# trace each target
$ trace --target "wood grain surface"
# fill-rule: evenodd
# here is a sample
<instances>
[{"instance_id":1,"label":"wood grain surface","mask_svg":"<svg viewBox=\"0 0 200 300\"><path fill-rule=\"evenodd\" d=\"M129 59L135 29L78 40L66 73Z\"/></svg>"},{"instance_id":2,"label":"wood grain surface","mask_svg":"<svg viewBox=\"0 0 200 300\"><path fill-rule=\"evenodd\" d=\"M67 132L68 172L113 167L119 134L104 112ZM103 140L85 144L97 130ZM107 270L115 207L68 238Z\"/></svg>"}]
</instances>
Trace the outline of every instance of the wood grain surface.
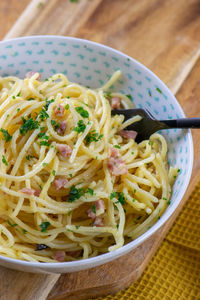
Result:
<instances>
[{"instance_id":1,"label":"wood grain surface","mask_svg":"<svg viewBox=\"0 0 200 300\"><path fill-rule=\"evenodd\" d=\"M67 0L57 0L43 1L33 0L9 32L5 38L36 34L53 34L75 36L100 42L122 51L140 61L158 75L174 92L188 117L200 116L200 58L200 0L125 0L81 0L77 3L72 3ZM125 287L139 278L167 233L199 178L200 170L200 131L193 129L194 147L194 169L190 185L178 209L170 219L158 232L142 245L125 256L115 261L93 269L75 273L62 275L38 275L13 271L0 267L0 300L11 300L45 300L48 295L48 300L80 299L113 293ZM3 0L4 4L0 1L0 17L5 17L2 13L2 8L9 13L8 19L12 20L28 1L7 1ZM0 19L0 25L4 23L6 19ZM6 28L10 28L11 20L9 23ZM12 4L12 10L7 2Z\"/></svg>"}]
</instances>

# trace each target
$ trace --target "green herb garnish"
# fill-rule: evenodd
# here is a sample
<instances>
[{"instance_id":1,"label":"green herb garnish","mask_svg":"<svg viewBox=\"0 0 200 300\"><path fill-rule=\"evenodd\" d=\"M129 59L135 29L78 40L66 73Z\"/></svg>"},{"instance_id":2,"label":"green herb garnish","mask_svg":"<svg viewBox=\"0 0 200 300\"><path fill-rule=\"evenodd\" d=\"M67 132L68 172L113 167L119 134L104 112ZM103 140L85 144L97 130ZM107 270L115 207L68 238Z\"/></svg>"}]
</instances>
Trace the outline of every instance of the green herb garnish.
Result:
<instances>
[{"instance_id":1,"label":"green herb garnish","mask_svg":"<svg viewBox=\"0 0 200 300\"><path fill-rule=\"evenodd\" d=\"M69 108L69 104L66 104L65 109L68 110Z\"/></svg>"},{"instance_id":2,"label":"green herb garnish","mask_svg":"<svg viewBox=\"0 0 200 300\"><path fill-rule=\"evenodd\" d=\"M43 121L48 118L49 118L49 116L47 112L43 109L42 109L39 114L39 119L40 117L41 121Z\"/></svg>"},{"instance_id":3,"label":"green herb garnish","mask_svg":"<svg viewBox=\"0 0 200 300\"><path fill-rule=\"evenodd\" d=\"M12 227L16 227L18 225L16 223L12 224L9 220L7 220L8 224Z\"/></svg>"},{"instance_id":4,"label":"green herb garnish","mask_svg":"<svg viewBox=\"0 0 200 300\"><path fill-rule=\"evenodd\" d=\"M51 144L47 141L40 141L40 145L42 146L46 146L49 147L50 145Z\"/></svg>"},{"instance_id":5,"label":"green herb garnish","mask_svg":"<svg viewBox=\"0 0 200 300\"><path fill-rule=\"evenodd\" d=\"M53 177L54 176L56 175L56 171L54 169L52 172Z\"/></svg>"},{"instance_id":6,"label":"green herb garnish","mask_svg":"<svg viewBox=\"0 0 200 300\"><path fill-rule=\"evenodd\" d=\"M56 130L60 127L60 123L55 120L51 120L51 123L54 128L54 130Z\"/></svg>"},{"instance_id":7,"label":"green herb garnish","mask_svg":"<svg viewBox=\"0 0 200 300\"><path fill-rule=\"evenodd\" d=\"M96 214L96 207L97 206L93 205L91 207L92 212L95 214Z\"/></svg>"},{"instance_id":8,"label":"green herb garnish","mask_svg":"<svg viewBox=\"0 0 200 300\"><path fill-rule=\"evenodd\" d=\"M94 190L90 188L87 188L86 193L89 193L90 195L94 195Z\"/></svg>"},{"instance_id":9,"label":"green herb garnish","mask_svg":"<svg viewBox=\"0 0 200 300\"><path fill-rule=\"evenodd\" d=\"M38 129L39 125L39 122L35 120L31 117L28 117L27 121L23 116L22 119L23 123L20 128L20 133L23 135L29 131L36 129Z\"/></svg>"},{"instance_id":10,"label":"green herb garnish","mask_svg":"<svg viewBox=\"0 0 200 300\"><path fill-rule=\"evenodd\" d=\"M88 118L89 116L89 115L88 111L84 109L84 108L80 106L81 107L76 107L75 110L84 118Z\"/></svg>"},{"instance_id":11,"label":"green herb garnish","mask_svg":"<svg viewBox=\"0 0 200 300\"><path fill-rule=\"evenodd\" d=\"M114 145L115 148L119 149L122 148L118 145Z\"/></svg>"},{"instance_id":12,"label":"green herb garnish","mask_svg":"<svg viewBox=\"0 0 200 300\"><path fill-rule=\"evenodd\" d=\"M28 155L25 157L27 158L25 159L31 161L29 160L36 157L32 155Z\"/></svg>"},{"instance_id":13,"label":"green herb garnish","mask_svg":"<svg viewBox=\"0 0 200 300\"><path fill-rule=\"evenodd\" d=\"M162 93L161 89L157 87L156 89L159 93L163 94Z\"/></svg>"},{"instance_id":14,"label":"green herb garnish","mask_svg":"<svg viewBox=\"0 0 200 300\"><path fill-rule=\"evenodd\" d=\"M56 100L52 99L50 100L46 100L46 105L44 107L46 110L47 111L50 104L54 102Z\"/></svg>"},{"instance_id":15,"label":"green herb garnish","mask_svg":"<svg viewBox=\"0 0 200 300\"><path fill-rule=\"evenodd\" d=\"M47 232L47 228L51 225L50 222L46 221L47 222L43 222L39 225L41 229L41 232Z\"/></svg>"},{"instance_id":16,"label":"green herb garnish","mask_svg":"<svg viewBox=\"0 0 200 300\"><path fill-rule=\"evenodd\" d=\"M8 132L8 131L2 128L0 130L3 134L4 138L5 141L8 142L12 139L12 137Z\"/></svg>"},{"instance_id":17,"label":"green herb garnish","mask_svg":"<svg viewBox=\"0 0 200 300\"><path fill-rule=\"evenodd\" d=\"M7 166L8 165L7 161L4 154L3 156L2 154L2 162Z\"/></svg>"},{"instance_id":18,"label":"green herb garnish","mask_svg":"<svg viewBox=\"0 0 200 300\"><path fill-rule=\"evenodd\" d=\"M84 192L84 189L82 188L78 189L73 185L70 190L69 195L69 201L71 202L76 201L74 200L81 198L79 197L83 196Z\"/></svg>"},{"instance_id":19,"label":"green herb garnish","mask_svg":"<svg viewBox=\"0 0 200 300\"><path fill-rule=\"evenodd\" d=\"M95 130L91 130L93 131L89 132L85 138L86 144L87 145L92 142L94 141L95 142L99 141L103 136L103 134L98 134Z\"/></svg>"},{"instance_id":20,"label":"green herb garnish","mask_svg":"<svg viewBox=\"0 0 200 300\"><path fill-rule=\"evenodd\" d=\"M77 124L77 128L76 126L73 130L79 133L84 132L86 128L86 126L83 121L84 120L79 120Z\"/></svg>"},{"instance_id":21,"label":"green herb garnish","mask_svg":"<svg viewBox=\"0 0 200 300\"><path fill-rule=\"evenodd\" d=\"M126 94L126 98L127 96L132 102L133 99L131 95L130 94Z\"/></svg>"}]
</instances>

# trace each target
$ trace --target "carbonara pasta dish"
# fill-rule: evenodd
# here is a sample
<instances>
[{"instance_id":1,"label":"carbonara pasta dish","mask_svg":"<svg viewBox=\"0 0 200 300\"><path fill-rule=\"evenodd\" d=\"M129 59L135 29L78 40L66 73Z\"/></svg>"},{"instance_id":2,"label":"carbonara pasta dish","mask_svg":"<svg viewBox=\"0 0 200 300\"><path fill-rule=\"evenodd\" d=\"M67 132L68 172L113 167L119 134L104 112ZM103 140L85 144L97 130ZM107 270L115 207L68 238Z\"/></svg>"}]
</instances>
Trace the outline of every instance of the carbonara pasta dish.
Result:
<instances>
[{"instance_id":1,"label":"carbonara pasta dish","mask_svg":"<svg viewBox=\"0 0 200 300\"><path fill-rule=\"evenodd\" d=\"M136 116L124 122L124 115L111 116L111 108L132 108L131 96L107 92L110 86L117 80L121 72L117 71L103 87L95 90L71 82L62 74L56 74L42 81L39 73L29 72L24 80L14 77L0 77L0 255L22 260L37 262L48 262L69 261L96 256L119 248L147 231L160 217L170 203L172 185L178 170L168 166L167 151L167 145L163 136L157 133L152 135L149 140L145 140L138 144L135 142L136 132L126 130L127 126L140 120L141 116Z\"/></svg>"}]
</instances>

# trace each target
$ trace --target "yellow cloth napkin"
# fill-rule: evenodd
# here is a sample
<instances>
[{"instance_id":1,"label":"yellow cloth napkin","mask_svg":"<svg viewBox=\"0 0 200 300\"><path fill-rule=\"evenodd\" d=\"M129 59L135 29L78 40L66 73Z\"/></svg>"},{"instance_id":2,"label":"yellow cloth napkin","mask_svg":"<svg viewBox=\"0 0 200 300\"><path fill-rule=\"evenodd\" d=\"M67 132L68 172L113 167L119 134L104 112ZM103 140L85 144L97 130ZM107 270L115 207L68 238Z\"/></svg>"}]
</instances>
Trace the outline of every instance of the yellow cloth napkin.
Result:
<instances>
[{"instance_id":1,"label":"yellow cloth napkin","mask_svg":"<svg viewBox=\"0 0 200 300\"><path fill-rule=\"evenodd\" d=\"M140 279L128 288L116 294L98 298L98 300L170 300L200 300L200 182L194 190L176 221L171 230L161 245L159 249L146 270Z\"/></svg>"}]
</instances>

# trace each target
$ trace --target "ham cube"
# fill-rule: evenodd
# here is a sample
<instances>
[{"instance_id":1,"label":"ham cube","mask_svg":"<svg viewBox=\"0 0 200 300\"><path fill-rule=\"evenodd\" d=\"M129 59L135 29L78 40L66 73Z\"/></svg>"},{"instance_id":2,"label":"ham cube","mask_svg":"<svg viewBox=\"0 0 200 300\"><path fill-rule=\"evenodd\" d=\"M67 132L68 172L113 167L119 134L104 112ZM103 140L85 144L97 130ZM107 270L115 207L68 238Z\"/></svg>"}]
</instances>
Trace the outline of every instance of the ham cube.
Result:
<instances>
[{"instance_id":1,"label":"ham cube","mask_svg":"<svg viewBox=\"0 0 200 300\"><path fill-rule=\"evenodd\" d=\"M63 262L65 258L65 252L63 251L56 251L55 253L54 251L53 258L54 259L60 262Z\"/></svg>"},{"instance_id":2,"label":"ham cube","mask_svg":"<svg viewBox=\"0 0 200 300\"><path fill-rule=\"evenodd\" d=\"M61 156L66 158L70 156L72 152L72 150L70 146L65 144L56 144L56 147L59 152Z\"/></svg>"},{"instance_id":3,"label":"ham cube","mask_svg":"<svg viewBox=\"0 0 200 300\"><path fill-rule=\"evenodd\" d=\"M59 104L55 107L54 112L57 117L63 117L64 115L64 109L63 105Z\"/></svg>"},{"instance_id":4,"label":"ham cube","mask_svg":"<svg viewBox=\"0 0 200 300\"><path fill-rule=\"evenodd\" d=\"M137 136L137 132L132 130L128 131L130 130L120 130L118 134L122 137L126 139L131 139L135 140L136 136Z\"/></svg>"},{"instance_id":5,"label":"ham cube","mask_svg":"<svg viewBox=\"0 0 200 300\"><path fill-rule=\"evenodd\" d=\"M53 184L57 191L58 190L59 190L65 186L68 181L67 179L62 178L58 178L54 180L53 183Z\"/></svg>"},{"instance_id":6,"label":"ham cube","mask_svg":"<svg viewBox=\"0 0 200 300\"><path fill-rule=\"evenodd\" d=\"M111 105L112 109L120 109L121 105L121 98L119 97L112 97L111 100Z\"/></svg>"}]
</instances>

